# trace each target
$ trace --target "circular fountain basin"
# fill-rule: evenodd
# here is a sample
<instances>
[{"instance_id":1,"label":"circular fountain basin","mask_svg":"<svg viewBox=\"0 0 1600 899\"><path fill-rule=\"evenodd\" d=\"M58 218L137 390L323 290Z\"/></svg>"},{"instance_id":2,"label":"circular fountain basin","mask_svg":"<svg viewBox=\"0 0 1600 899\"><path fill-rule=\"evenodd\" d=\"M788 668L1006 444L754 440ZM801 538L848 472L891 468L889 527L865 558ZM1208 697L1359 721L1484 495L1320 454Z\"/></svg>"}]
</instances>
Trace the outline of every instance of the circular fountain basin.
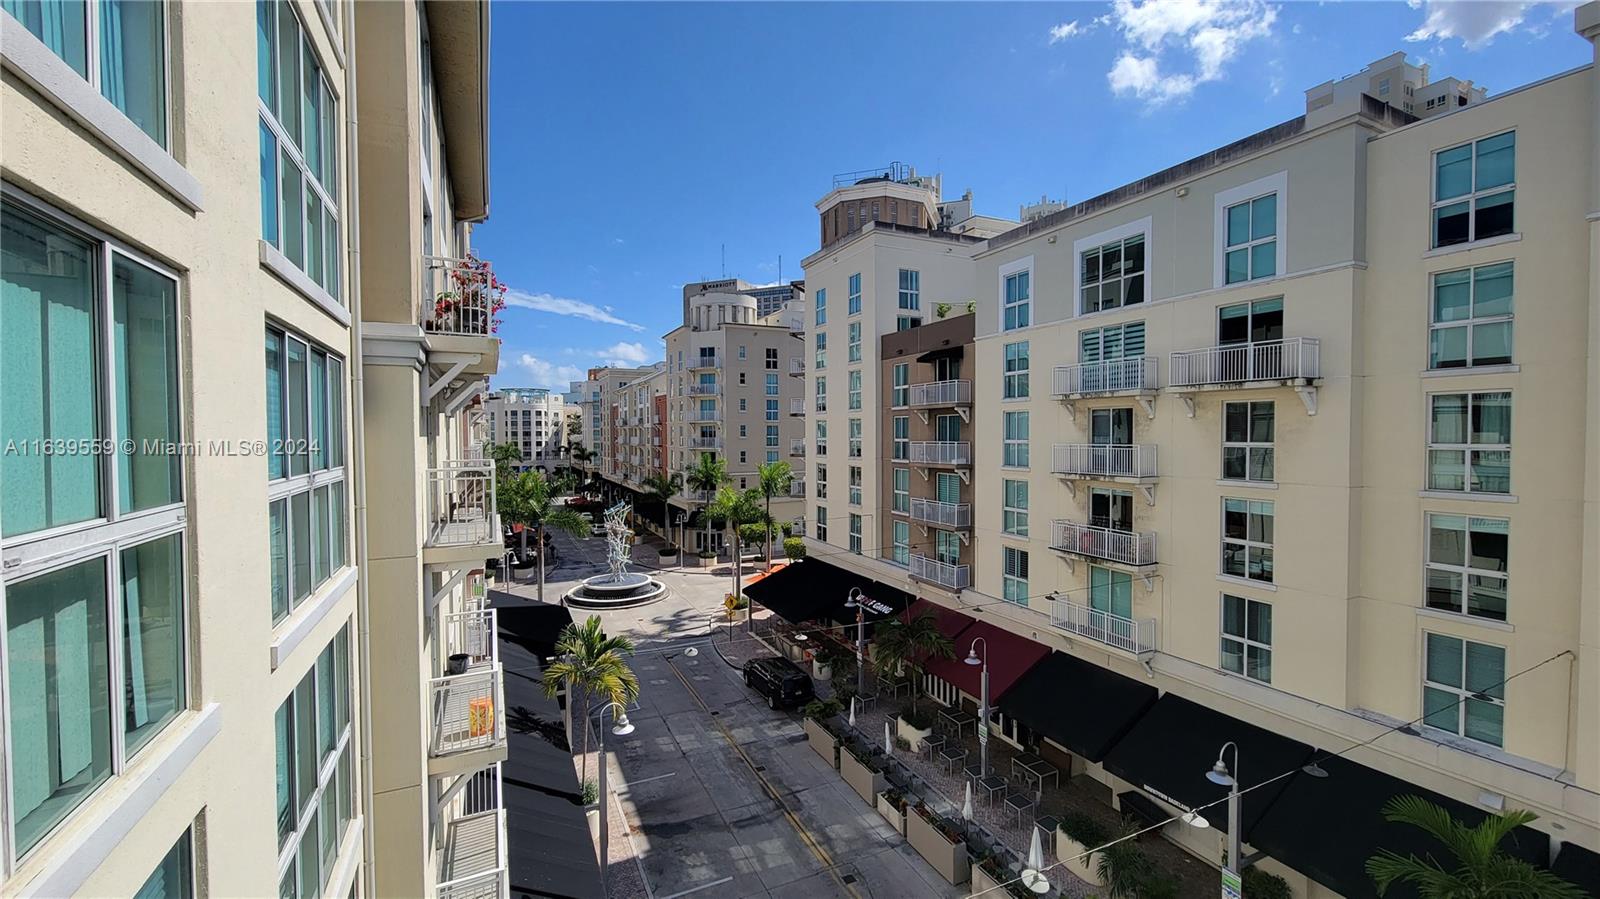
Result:
<instances>
[{"instance_id":1,"label":"circular fountain basin","mask_svg":"<svg viewBox=\"0 0 1600 899\"><path fill-rule=\"evenodd\" d=\"M635 606L657 601L667 593L667 587L656 579L639 572L632 572L620 575L605 574L585 579L580 585L567 593L564 598L567 606L592 609L621 608Z\"/></svg>"}]
</instances>

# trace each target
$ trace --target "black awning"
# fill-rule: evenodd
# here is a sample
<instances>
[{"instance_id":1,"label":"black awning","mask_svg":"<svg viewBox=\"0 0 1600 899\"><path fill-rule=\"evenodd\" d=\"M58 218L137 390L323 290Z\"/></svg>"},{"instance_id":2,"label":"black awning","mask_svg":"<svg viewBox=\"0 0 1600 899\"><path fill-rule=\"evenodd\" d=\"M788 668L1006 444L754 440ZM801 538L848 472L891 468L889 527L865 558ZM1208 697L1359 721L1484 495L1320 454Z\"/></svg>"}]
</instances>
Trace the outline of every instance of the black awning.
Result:
<instances>
[{"instance_id":1,"label":"black awning","mask_svg":"<svg viewBox=\"0 0 1600 899\"><path fill-rule=\"evenodd\" d=\"M1223 745L1231 741L1238 745L1237 767L1242 787L1251 787L1305 764L1313 748L1169 693L1152 705L1141 719L1111 749L1103 761L1108 771L1184 809L1195 809L1226 798L1229 790L1207 779ZM1241 820L1244 838L1251 843L1254 825L1285 787L1286 780L1248 791L1241 798ZM1201 813L1212 826L1227 832L1226 803L1208 807ZM1236 765L1231 750L1227 759L1230 769Z\"/></svg>"},{"instance_id":2,"label":"black awning","mask_svg":"<svg viewBox=\"0 0 1600 899\"><path fill-rule=\"evenodd\" d=\"M1563 845L1551 869L1556 875L1585 890L1592 896L1600 896L1600 855L1576 844L1569 843Z\"/></svg>"},{"instance_id":3,"label":"black awning","mask_svg":"<svg viewBox=\"0 0 1600 899\"><path fill-rule=\"evenodd\" d=\"M1299 772L1287 781L1287 786L1248 833L1251 845L1334 891L1347 896L1374 896L1375 888L1365 869L1366 862L1382 847L1403 854L1447 860L1450 856L1444 846L1416 827L1384 821L1381 810L1393 796L1411 794L1443 806L1456 820L1472 826L1482 821L1488 813L1341 757L1318 758L1318 765L1329 774L1324 779ZM1503 841L1502 848L1512 855L1542 866L1548 856L1548 835L1523 826ZM1418 893L1407 884L1394 884L1385 899L1413 899Z\"/></svg>"},{"instance_id":4,"label":"black awning","mask_svg":"<svg viewBox=\"0 0 1600 899\"><path fill-rule=\"evenodd\" d=\"M1118 806L1121 811L1146 826L1153 827L1164 823L1169 817L1163 808L1137 790L1129 790L1117 794Z\"/></svg>"},{"instance_id":5,"label":"black awning","mask_svg":"<svg viewBox=\"0 0 1600 899\"><path fill-rule=\"evenodd\" d=\"M998 702L1001 711L1076 754L1096 763L1102 760L1114 744L1131 729L1150 706L1157 701L1158 691L1151 685L1116 674L1110 670L1056 650L1022 676Z\"/></svg>"},{"instance_id":6,"label":"black awning","mask_svg":"<svg viewBox=\"0 0 1600 899\"><path fill-rule=\"evenodd\" d=\"M915 361L922 363L931 363L943 358L962 358L964 345L959 344L928 351L918 356Z\"/></svg>"},{"instance_id":7,"label":"black awning","mask_svg":"<svg viewBox=\"0 0 1600 899\"><path fill-rule=\"evenodd\" d=\"M844 606L853 588L860 588L864 602L864 620L870 624L900 614L915 598L904 591L817 559L806 559L785 566L746 588L745 593L753 602L767 607L792 623L821 619L826 619L842 625L856 623L857 609Z\"/></svg>"},{"instance_id":8,"label":"black awning","mask_svg":"<svg viewBox=\"0 0 1600 899\"><path fill-rule=\"evenodd\" d=\"M807 570L811 564L809 560L803 563L791 563L744 588L745 595L752 602L752 611L755 605L766 607L791 623L798 624L818 619L824 616L831 605L838 600L814 588L807 575Z\"/></svg>"}]
</instances>

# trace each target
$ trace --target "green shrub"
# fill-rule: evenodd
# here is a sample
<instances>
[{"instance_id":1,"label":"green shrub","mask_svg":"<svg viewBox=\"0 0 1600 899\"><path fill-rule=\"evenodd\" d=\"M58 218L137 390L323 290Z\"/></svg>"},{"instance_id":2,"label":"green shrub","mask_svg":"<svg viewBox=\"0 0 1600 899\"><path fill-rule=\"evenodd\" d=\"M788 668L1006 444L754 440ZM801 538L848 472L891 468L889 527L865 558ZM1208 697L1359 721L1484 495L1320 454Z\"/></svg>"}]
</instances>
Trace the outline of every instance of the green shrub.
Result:
<instances>
[{"instance_id":1,"label":"green shrub","mask_svg":"<svg viewBox=\"0 0 1600 899\"><path fill-rule=\"evenodd\" d=\"M1157 873L1153 870L1146 873L1138 890L1139 899L1177 899L1179 892L1179 882L1171 876Z\"/></svg>"},{"instance_id":2,"label":"green shrub","mask_svg":"<svg viewBox=\"0 0 1600 899\"><path fill-rule=\"evenodd\" d=\"M792 561L797 561L806 558L807 552L803 538L799 537L786 537L783 542L783 550L786 557Z\"/></svg>"},{"instance_id":3,"label":"green shrub","mask_svg":"<svg viewBox=\"0 0 1600 899\"><path fill-rule=\"evenodd\" d=\"M781 526L781 534L784 539L794 536L793 530L793 524L785 522Z\"/></svg>"},{"instance_id":4,"label":"green shrub","mask_svg":"<svg viewBox=\"0 0 1600 899\"><path fill-rule=\"evenodd\" d=\"M582 804L588 806L597 804L599 797L597 784L591 780L585 780L582 785Z\"/></svg>"},{"instance_id":5,"label":"green shrub","mask_svg":"<svg viewBox=\"0 0 1600 899\"><path fill-rule=\"evenodd\" d=\"M759 548L763 546L765 541L767 532L764 526L760 524L745 524L739 526L737 530L739 538L746 548Z\"/></svg>"},{"instance_id":6,"label":"green shrub","mask_svg":"<svg viewBox=\"0 0 1600 899\"><path fill-rule=\"evenodd\" d=\"M1241 876L1242 880L1243 896L1247 899L1292 899L1292 891L1287 881L1281 877L1255 867L1244 868Z\"/></svg>"},{"instance_id":7,"label":"green shrub","mask_svg":"<svg viewBox=\"0 0 1600 899\"><path fill-rule=\"evenodd\" d=\"M1107 842L1107 830L1097 821L1084 813L1072 813L1064 816L1061 822L1061 829L1072 839L1087 849L1091 849Z\"/></svg>"},{"instance_id":8,"label":"green shrub","mask_svg":"<svg viewBox=\"0 0 1600 899\"><path fill-rule=\"evenodd\" d=\"M708 549L702 549L697 552L698 559L712 559L716 558L717 554L715 551Z\"/></svg>"},{"instance_id":9,"label":"green shrub","mask_svg":"<svg viewBox=\"0 0 1600 899\"><path fill-rule=\"evenodd\" d=\"M818 699L810 702L802 707L802 712L805 717L815 719L820 721L838 715L842 710L842 705L836 699L828 699L824 700Z\"/></svg>"},{"instance_id":10,"label":"green shrub","mask_svg":"<svg viewBox=\"0 0 1600 899\"><path fill-rule=\"evenodd\" d=\"M666 545L658 548L658 556L663 557L674 556L678 554L679 548L673 545Z\"/></svg>"},{"instance_id":11,"label":"green shrub","mask_svg":"<svg viewBox=\"0 0 1600 899\"><path fill-rule=\"evenodd\" d=\"M935 304L935 315L936 319L943 319L947 317L953 308L950 303L942 302Z\"/></svg>"},{"instance_id":12,"label":"green shrub","mask_svg":"<svg viewBox=\"0 0 1600 899\"><path fill-rule=\"evenodd\" d=\"M920 730L930 730L934 724L934 718L932 713L918 708L909 708L902 711L899 717L905 722L908 727Z\"/></svg>"}]
</instances>

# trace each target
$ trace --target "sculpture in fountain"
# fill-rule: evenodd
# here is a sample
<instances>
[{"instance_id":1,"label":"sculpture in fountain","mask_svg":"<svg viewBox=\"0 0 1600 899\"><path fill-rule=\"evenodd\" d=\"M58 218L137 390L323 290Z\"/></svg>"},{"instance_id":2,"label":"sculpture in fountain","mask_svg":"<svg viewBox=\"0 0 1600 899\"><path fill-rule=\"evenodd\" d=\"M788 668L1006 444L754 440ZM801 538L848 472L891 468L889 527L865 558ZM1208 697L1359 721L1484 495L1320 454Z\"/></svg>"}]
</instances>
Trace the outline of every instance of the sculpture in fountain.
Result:
<instances>
[{"instance_id":1,"label":"sculpture in fountain","mask_svg":"<svg viewBox=\"0 0 1600 899\"><path fill-rule=\"evenodd\" d=\"M638 605L654 601L662 597L668 589L661 582L641 572L629 572L634 535L626 520L632 509L628 503L620 502L605 511L604 515L608 573L588 577L577 587L568 592L564 598L566 605L585 608L614 608Z\"/></svg>"}]
</instances>

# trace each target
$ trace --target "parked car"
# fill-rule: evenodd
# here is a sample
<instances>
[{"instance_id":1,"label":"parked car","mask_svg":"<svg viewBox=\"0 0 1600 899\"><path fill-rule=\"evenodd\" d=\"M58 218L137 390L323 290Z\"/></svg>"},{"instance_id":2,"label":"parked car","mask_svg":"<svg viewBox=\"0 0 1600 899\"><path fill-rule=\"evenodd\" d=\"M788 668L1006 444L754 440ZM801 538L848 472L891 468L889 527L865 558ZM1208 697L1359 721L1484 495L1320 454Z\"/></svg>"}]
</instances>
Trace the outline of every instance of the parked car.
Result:
<instances>
[{"instance_id":1,"label":"parked car","mask_svg":"<svg viewBox=\"0 0 1600 899\"><path fill-rule=\"evenodd\" d=\"M766 657L749 660L743 667L745 684L767 699L770 709L790 708L802 705L815 698L812 681L809 675L792 661L778 657Z\"/></svg>"}]
</instances>

